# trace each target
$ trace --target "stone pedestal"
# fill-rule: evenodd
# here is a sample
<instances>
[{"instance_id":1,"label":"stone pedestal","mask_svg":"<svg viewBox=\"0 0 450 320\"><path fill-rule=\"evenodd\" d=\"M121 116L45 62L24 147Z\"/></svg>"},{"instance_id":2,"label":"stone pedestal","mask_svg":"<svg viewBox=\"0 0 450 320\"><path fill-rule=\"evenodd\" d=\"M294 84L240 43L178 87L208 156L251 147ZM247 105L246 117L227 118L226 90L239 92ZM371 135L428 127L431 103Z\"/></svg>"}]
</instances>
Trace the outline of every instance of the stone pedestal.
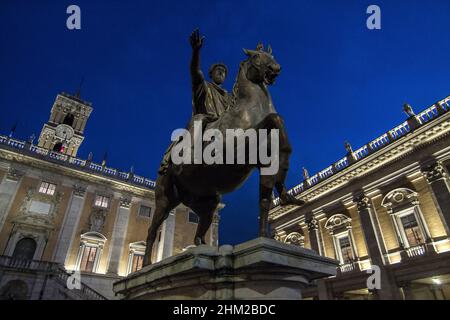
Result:
<instances>
[{"instance_id":1,"label":"stone pedestal","mask_svg":"<svg viewBox=\"0 0 450 320\"><path fill-rule=\"evenodd\" d=\"M321 256L311 250L265 238L258 238L235 246L224 245L219 248L204 245L196 247L148 266L115 283L114 288L115 293L123 295L124 299L138 300L163 299L302 299L302 291L312 280L335 275L338 262Z\"/></svg>"}]
</instances>

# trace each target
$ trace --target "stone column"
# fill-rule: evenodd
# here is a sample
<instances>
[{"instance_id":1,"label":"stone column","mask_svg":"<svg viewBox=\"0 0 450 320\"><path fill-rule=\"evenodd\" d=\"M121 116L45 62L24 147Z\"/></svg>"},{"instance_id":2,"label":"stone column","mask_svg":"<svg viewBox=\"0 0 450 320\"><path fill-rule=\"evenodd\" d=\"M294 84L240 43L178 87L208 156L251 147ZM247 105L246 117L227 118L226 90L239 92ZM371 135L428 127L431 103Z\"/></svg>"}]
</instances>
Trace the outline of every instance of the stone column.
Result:
<instances>
[{"instance_id":1,"label":"stone column","mask_svg":"<svg viewBox=\"0 0 450 320\"><path fill-rule=\"evenodd\" d=\"M157 233L156 248L156 262L158 262L162 260L163 256L163 252L165 239L166 223L167 219L160 225L159 230Z\"/></svg>"},{"instance_id":2,"label":"stone column","mask_svg":"<svg viewBox=\"0 0 450 320\"><path fill-rule=\"evenodd\" d=\"M169 215L165 222L164 227L164 232L162 236L164 236L162 239L163 243L161 244L162 246L162 259L164 259L171 256L173 252L174 231L175 229L175 210L172 210L169 214Z\"/></svg>"},{"instance_id":3,"label":"stone column","mask_svg":"<svg viewBox=\"0 0 450 320\"><path fill-rule=\"evenodd\" d=\"M354 199L356 203L366 244L371 260L371 265L379 267L380 275L380 289L375 289L372 291L377 299L386 300L397 300L401 298L399 289L396 287L395 280L392 273L384 265L384 261L381 253L386 251L381 238L381 233L377 233L379 226L373 222L376 221L376 214L370 199L362 193L357 195ZM378 272L375 267L372 272Z\"/></svg>"},{"instance_id":4,"label":"stone column","mask_svg":"<svg viewBox=\"0 0 450 320\"><path fill-rule=\"evenodd\" d=\"M126 197L121 197L120 202L113 230L110 248L109 252L109 263L107 273L117 275L119 270L119 265L121 256L123 252L123 248L125 240L128 224L130 213L131 199Z\"/></svg>"},{"instance_id":5,"label":"stone column","mask_svg":"<svg viewBox=\"0 0 450 320\"><path fill-rule=\"evenodd\" d=\"M1 231L17 191L20 183L19 184L20 178L24 175L14 168L10 168L7 174L3 179L0 184L0 231Z\"/></svg>"},{"instance_id":6,"label":"stone column","mask_svg":"<svg viewBox=\"0 0 450 320\"><path fill-rule=\"evenodd\" d=\"M381 252L386 250L383 250L384 245L379 237L380 234L377 234L376 229L377 226L373 223L374 217L374 209L370 199L362 193L354 198L354 202L356 203L366 244L372 263L379 266L384 264L383 259Z\"/></svg>"},{"instance_id":7,"label":"stone column","mask_svg":"<svg viewBox=\"0 0 450 320\"><path fill-rule=\"evenodd\" d=\"M322 251L320 246L319 233L319 222L315 218L311 218L307 223L309 234L311 248L321 255L322 255Z\"/></svg>"},{"instance_id":8,"label":"stone column","mask_svg":"<svg viewBox=\"0 0 450 320\"><path fill-rule=\"evenodd\" d=\"M175 229L175 209L169 213L169 215L161 226L161 233L160 240L157 244L157 248L156 261L161 261L161 260L171 256L173 252L174 231Z\"/></svg>"},{"instance_id":9,"label":"stone column","mask_svg":"<svg viewBox=\"0 0 450 320\"><path fill-rule=\"evenodd\" d=\"M431 164L425 164L421 169L429 184L432 190L431 194L436 206L438 212L446 230L448 236L450 233L450 189L447 174L443 165L439 162L435 162Z\"/></svg>"},{"instance_id":10,"label":"stone column","mask_svg":"<svg viewBox=\"0 0 450 320\"><path fill-rule=\"evenodd\" d=\"M68 254L73 242L75 237L75 233L78 228L79 222L84 205L86 197L85 198L86 190L83 186L74 185L74 189L70 200L67 212L66 212L59 236L56 250L54 254L53 260L58 263L64 264L65 265Z\"/></svg>"},{"instance_id":11,"label":"stone column","mask_svg":"<svg viewBox=\"0 0 450 320\"><path fill-rule=\"evenodd\" d=\"M220 216L218 211L216 211L213 216L213 218L210 230L210 244L208 245L214 246L218 246L218 235L219 229L218 231L219 226Z\"/></svg>"}]
</instances>

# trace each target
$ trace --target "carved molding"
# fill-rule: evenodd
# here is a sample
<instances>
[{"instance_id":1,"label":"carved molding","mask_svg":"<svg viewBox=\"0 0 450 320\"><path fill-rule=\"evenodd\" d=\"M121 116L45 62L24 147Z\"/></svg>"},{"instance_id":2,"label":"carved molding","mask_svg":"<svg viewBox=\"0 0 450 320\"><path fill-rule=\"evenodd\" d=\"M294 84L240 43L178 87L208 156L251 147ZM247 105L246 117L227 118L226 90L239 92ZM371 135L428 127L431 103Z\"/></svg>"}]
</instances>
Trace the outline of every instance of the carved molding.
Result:
<instances>
[{"instance_id":1,"label":"carved molding","mask_svg":"<svg viewBox=\"0 0 450 320\"><path fill-rule=\"evenodd\" d=\"M126 208L130 208L131 206L131 198L129 197L121 197L120 200L120 207Z\"/></svg>"},{"instance_id":2,"label":"carved molding","mask_svg":"<svg viewBox=\"0 0 450 320\"><path fill-rule=\"evenodd\" d=\"M400 209L419 205L419 201L417 197L417 192L407 188L398 188L389 192L383 199L381 205L386 208L389 214L393 213L398 209Z\"/></svg>"},{"instance_id":3,"label":"carved molding","mask_svg":"<svg viewBox=\"0 0 450 320\"><path fill-rule=\"evenodd\" d=\"M284 240L285 243L299 246L303 247L304 245L304 237L301 233L297 232L293 232L286 236L286 237Z\"/></svg>"},{"instance_id":4,"label":"carved molding","mask_svg":"<svg viewBox=\"0 0 450 320\"><path fill-rule=\"evenodd\" d=\"M86 187L81 185L75 184L73 186L73 192L75 196L84 197L86 191Z\"/></svg>"},{"instance_id":5,"label":"carved molding","mask_svg":"<svg viewBox=\"0 0 450 320\"><path fill-rule=\"evenodd\" d=\"M35 188L29 187L19 209L19 215L12 221L18 225L27 225L31 227L36 227L41 228L52 229L56 226L54 224L56 215L58 214L59 209L61 200L63 196L62 192L57 191L53 196L44 194L37 192ZM50 206L47 214L45 213L34 212L30 211L33 201L41 202Z\"/></svg>"},{"instance_id":6,"label":"carved molding","mask_svg":"<svg viewBox=\"0 0 450 320\"><path fill-rule=\"evenodd\" d=\"M24 174L23 172L19 171L16 169L12 167L10 168L9 169L7 175L7 179L12 181L16 181L20 180L20 179Z\"/></svg>"},{"instance_id":7,"label":"carved molding","mask_svg":"<svg viewBox=\"0 0 450 320\"><path fill-rule=\"evenodd\" d=\"M319 221L317 219L313 218L311 219L307 222L307 227L309 231L314 230L318 230L319 228Z\"/></svg>"},{"instance_id":8,"label":"carved molding","mask_svg":"<svg viewBox=\"0 0 450 320\"><path fill-rule=\"evenodd\" d=\"M370 198L363 194L360 194L354 198L354 201L357 205L358 212L368 209L372 206Z\"/></svg>"},{"instance_id":9,"label":"carved molding","mask_svg":"<svg viewBox=\"0 0 450 320\"><path fill-rule=\"evenodd\" d=\"M300 193L303 199L310 201L314 201L340 186L342 186L355 177L363 178L371 173L375 169L379 170L389 165L394 161L398 161L407 157L412 154L419 152L423 148L432 144L449 135L448 126L448 121L445 117L440 121L432 121L421 128L428 127L423 131L416 131L406 139L397 140L392 144L392 148L387 148L376 151L376 156L366 157L358 161L357 165L348 167L328 178L326 182L320 182ZM296 210L296 207L284 206L277 206L271 210L269 214L271 219L275 220L281 217L289 214Z\"/></svg>"},{"instance_id":10,"label":"carved molding","mask_svg":"<svg viewBox=\"0 0 450 320\"><path fill-rule=\"evenodd\" d=\"M282 230L277 230L279 231L276 231L274 236L274 240L281 241L282 241L283 237L286 235L286 231Z\"/></svg>"},{"instance_id":11,"label":"carved molding","mask_svg":"<svg viewBox=\"0 0 450 320\"><path fill-rule=\"evenodd\" d=\"M73 168L67 167L31 156L19 153L21 152L7 150L0 147L0 158L9 161L21 163L22 166L28 166L34 169L42 171L43 170L47 170L53 173L63 175L68 178L73 178L82 181L87 184L96 184L104 186L108 190L114 189L115 191L128 193L149 199L154 200L154 189L148 189L144 186L139 186L122 181L117 181L115 180L85 169L80 167L74 170ZM17 174L23 175L22 172L17 171Z\"/></svg>"},{"instance_id":12,"label":"carved molding","mask_svg":"<svg viewBox=\"0 0 450 320\"><path fill-rule=\"evenodd\" d=\"M422 172L425 178L427 179L428 183L432 183L438 180L443 179L448 176L445 169L441 162L437 162L435 163L427 166L423 168L422 167Z\"/></svg>"},{"instance_id":13,"label":"carved molding","mask_svg":"<svg viewBox=\"0 0 450 320\"><path fill-rule=\"evenodd\" d=\"M343 214L335 214L328 219L325 224L325 228L331 232L331 233L335 230L339 228L344 227L347 229L351 228L351 218Z\"/></svg>"},{"instance_id":14,"label":"carved molding","mask_svg":"<svg viewBox=\"0 0 450 320\"><path fill-rule=\"evenodd\" d=\"M104 227L106 219L106 211L102 209L97 209L92 211L89 220L89 231L91 232L95 232L102 233L102 231Z\"/></svg>"}]
</instances>

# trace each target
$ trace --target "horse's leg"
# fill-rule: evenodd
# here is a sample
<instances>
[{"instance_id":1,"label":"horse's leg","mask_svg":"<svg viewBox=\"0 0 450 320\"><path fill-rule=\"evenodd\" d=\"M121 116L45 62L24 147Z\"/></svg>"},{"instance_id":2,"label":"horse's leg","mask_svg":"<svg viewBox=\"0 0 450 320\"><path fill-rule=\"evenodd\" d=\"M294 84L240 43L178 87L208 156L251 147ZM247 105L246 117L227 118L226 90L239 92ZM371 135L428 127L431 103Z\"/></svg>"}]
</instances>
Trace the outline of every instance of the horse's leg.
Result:
<instances>
[{"instance_id":1,"label":"horse's leg","mask_svg":"<svg viewBox=\"0 0 450 320\"><path fill-rule=\"evenodd\" d=\"M159 176L156 182L155 194L156 204L156 208L153 217L152 222L149 228L146 243L146 248L143 263L144 266L150 264L151 264L151 259L153 247L156 238L157 232L160 226L168 216L171 210L177 206L180 202L177 197L172 180L170 176L170 171L165 175Z\"/></svg>"},{"instance_id":2,"label":"horse's leg","mask_svg":"<svg viewBox=\"0 0 450 320\"><path fill-rule=\"evenodd\" d=\"M305 201L296 198L287 192L285 182L287 175L289 167L289 160L292 150L285 127L283 119L277 114L272 114L267 117L267 126L271 129L279 129L279 170L276 176L275 187L280 197L281 201L281 205L291 204L299 206L304 205Z\"/></svg>"},{"instance_id":3,"label":"horse's leg","mask_svg":"<svg viewBox=\"0 0 450 320\"><path fill-rule=\"evenodd\" d=\"M206 232L207 232L211 225L214 213L216 211L217 207L220 202L220 197L219 196L215 197L207 198L200 199L199 203L193 204L191 208L199 217L199 222L194 240L195 245L206 244L205 237Z\"/></svg>"},{"instance_id":4,"label":"horse's leg","mask_svg":"<svg viewBox=\"0 0 450 320\"><path fill-rule=\"evenodd\" d=\"M269 211L271 207L272 199L272 193L275 183L276 179L275 175L260 175L260 188L259 192L260 200L259 198L260 203L259 226L259 237L270 237L268 220L269 216Z\"/></svg>"}]
</instances>

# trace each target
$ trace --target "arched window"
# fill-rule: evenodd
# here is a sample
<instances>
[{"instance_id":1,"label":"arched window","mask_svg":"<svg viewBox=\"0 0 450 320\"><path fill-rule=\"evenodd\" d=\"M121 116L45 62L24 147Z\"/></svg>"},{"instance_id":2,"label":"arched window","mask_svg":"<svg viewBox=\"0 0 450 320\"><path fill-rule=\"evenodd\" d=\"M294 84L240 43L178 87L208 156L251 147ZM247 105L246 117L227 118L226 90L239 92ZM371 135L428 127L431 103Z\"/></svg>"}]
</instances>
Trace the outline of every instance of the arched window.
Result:
<instances>
[{"instance_id":1,"label":"arched window","mask_svg":"<svg viewBox=\"0 0 450 320\"><path fill-rule=\"evenodd\" d=\"M62 151L63 144L60 142L59 142L55 144L53 148L53 151L60 152Z\"/></svg>"},{"instance_id":2,"label":"arched window","mask_svg":"<svg viewBox=\"0 0 450 320\"><path fill-rule=\"evenodd\" d=\"M63 125L64 124L68 125L72 127L73 125L74 119L74 115L70 113L68 113L65 117L63 121Z\"/></svg>"},{"instance_id":3,"label":"arched window","mask_svg":"<svg viewBox=\"0 0 450 320\"><path fill-rule=\"evenodd\" d=\"M412 257L424 254L425 252L425 248L424 244L431 241L431 236L419 205L418 195L417 192L407 188L397 188L386 194L381 203L387 210L392 219L398 238L399 244L405 249L408 256Z\"/></svg>"},{"instance_id":4,"label":"arched window","mask_svg":"<svg viewBox=\"0 0 450 320\"><path fill-rule=\"evenodd\" d=\"M31 238L24 238L17 242L17 243L13 253L13 258L27 260L32 260L34 256L36 249L37 245L35 240Z\"/></svg>"},{"instance_id":5,"label":"arched window","mask_svg":"<svg viewBox=\"0 0 450 320\"><path fill-rule=\"evenodd\" d=\"M138 271L139 270L143 267L143 261L145 252L146 244L143 240L138 242L130 243L129 248L130 248L128 266L127 274Z\"/></svg>"},{"instance_id":6,"label":"arched window","mask_svg":"<svg viewBox=\"0 0 450 320\"><path fill-rule=\"evenodd\" d=\"M357 252L352 231L351 217L343 214L335 214L328 219L325 224L325 227L333 238L336 259L340 261L341 266L340 267L341 272L353 271L355 268L359 268L359 264L356 263L358 260Z\"/></svg>"},{"instance_id":7,"label":"arched window","mask_svg":"<svg viewBox=\"0 0 450 320\"><path fill-rule=\"evenodd\" d=\"M76 269L81 271L97 273L99 264L101 258L105 242L107 240L105 236L97 232L88 232L81 235L81 243L80 248L77 259L76 265Z\"/></svg>"}]
</instances>

